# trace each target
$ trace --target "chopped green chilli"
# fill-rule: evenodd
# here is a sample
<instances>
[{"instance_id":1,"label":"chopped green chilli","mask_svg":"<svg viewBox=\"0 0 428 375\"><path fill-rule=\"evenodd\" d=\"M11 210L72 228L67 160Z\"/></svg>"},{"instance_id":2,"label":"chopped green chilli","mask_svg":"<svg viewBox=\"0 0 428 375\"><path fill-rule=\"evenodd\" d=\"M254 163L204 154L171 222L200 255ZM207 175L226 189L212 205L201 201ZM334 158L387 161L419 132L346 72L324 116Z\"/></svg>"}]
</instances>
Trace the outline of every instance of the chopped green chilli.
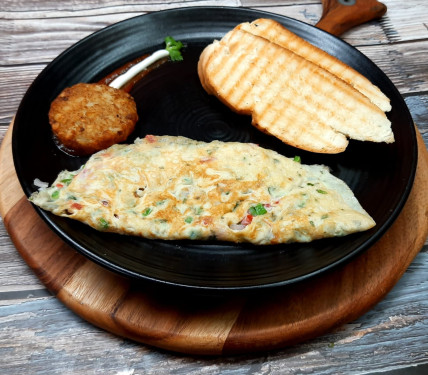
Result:
<instances>
[{"instance_id":1,"label":"chopped green chilli","mask_svg":"<svg viewBox=\"0 0 428 375\"><path fill-rule=\"evenodd\" d=\"M250 207L249 212L252 216L257 216L266 214L267 212L266 208L260 203L255 206Z\"/></svg>"},{"instance_id":2,"label":"chopped green chilli","mask_svg":"<svg viewBox=\"0 0 428 375\"><path fill-rule=\"evenodd\" d=\"M321 194L329 194L327 192L321 189L317 189L316 191Z\"/></svg>"},{"instance_id":3,"label":"chopped green chilli","mask_svg":"<svg viewBox=\"0 0 428 375\"><path fill-rule=\"evenodd\" d=\"M65 178L67 179L62 179L61 182L67 185L67 186L71 183L72 179L73 178Z\"/></svg>"},{"instance_id":4,"label":"chopped green chilli","mask_svg":"<svg viewBox=\"0 0 428 375\"><path fill-rule=\"evenodd\" d=\"M109 225L108 221L103 218L100 218L99 221L100 227L104 229L106 229L110 226Z\"/></svg>"},{"instance_id":5,"label":"chopped green chilli","mask_svg":"<svg viewBox=\"0 0 428 375\"><path fill-rule=\"evenodd\" d=\"M197 215L199 215L203 212L203 208L201 207L195 207L194 209L194 213Z\"/></svg>"}]
</instances>

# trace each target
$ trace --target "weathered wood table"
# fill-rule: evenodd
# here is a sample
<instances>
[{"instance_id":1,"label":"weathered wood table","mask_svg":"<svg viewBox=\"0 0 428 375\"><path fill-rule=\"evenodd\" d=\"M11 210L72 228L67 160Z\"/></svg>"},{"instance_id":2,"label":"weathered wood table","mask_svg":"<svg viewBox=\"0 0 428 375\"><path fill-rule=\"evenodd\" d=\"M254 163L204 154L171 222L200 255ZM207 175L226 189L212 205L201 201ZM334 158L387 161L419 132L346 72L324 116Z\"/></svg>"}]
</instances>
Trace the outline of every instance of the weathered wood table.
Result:
<instances>
[{"instance_id":1,"label":"weathered wood table","mask_svg":"<svg viewBox=\"0 0 428 375\"><path fill-rule=\"evenodd\" d=\"M200 357L173 353L116 336L89 323L74 313L51 294L19 255L4 225L0 223L0 373L9 374L168 374L298 374L303 373L326 374L359 374L401 369L407 373L427 373L428 355L428 243L425 244L394 288L368 312L357 319L345 324L326 334L300 344L275 351L235 356ZM171 1L167 2L145 1L70 1L56 2L46 1L20 2L4 0L0 10L0 140L3 140L24 93L37 75L49 62L70 45L102 27L144 13L183 6L202 6L211 5L252 7L285 15L316 25L322 14L321 1L298 0L280 1L231 0L215 1ZM384 0L389 11L379 20L374 20L356 27L342 35L343 39L355 46L377 64L390 78L403 96L426 145L428 141L428 8L424 0Z\"/></svg>"}]
</instances>

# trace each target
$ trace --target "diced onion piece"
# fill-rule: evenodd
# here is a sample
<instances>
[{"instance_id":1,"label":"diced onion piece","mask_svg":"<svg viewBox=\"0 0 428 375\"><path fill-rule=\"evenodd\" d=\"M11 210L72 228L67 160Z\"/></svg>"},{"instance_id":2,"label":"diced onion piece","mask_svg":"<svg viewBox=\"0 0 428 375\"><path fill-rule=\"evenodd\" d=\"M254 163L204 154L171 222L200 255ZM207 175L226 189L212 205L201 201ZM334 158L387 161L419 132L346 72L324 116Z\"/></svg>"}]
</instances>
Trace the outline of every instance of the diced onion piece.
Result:
<instances>
[{"instance_id":1,"label":"diced onion piece","mask_svg":"<svg viewBox=\"0 0 428 375\"><path fill-rule=\"evenodd\" d=\"M228 227L230 227L230 229L239 231L245 229L246 225L240 224L232 224Z\"/></svg>"},{"instance_id":2,"label":"diced onion piece","mask_svg":"<svg viewBox=\"0 0 428 375\"><path fill-rule=\"evenodd\" d=\"M44 182L37 178L35 178L33 182L34 185L39 188L46 188L50 185L46 182Z\"/></svg>"}]
</instances>

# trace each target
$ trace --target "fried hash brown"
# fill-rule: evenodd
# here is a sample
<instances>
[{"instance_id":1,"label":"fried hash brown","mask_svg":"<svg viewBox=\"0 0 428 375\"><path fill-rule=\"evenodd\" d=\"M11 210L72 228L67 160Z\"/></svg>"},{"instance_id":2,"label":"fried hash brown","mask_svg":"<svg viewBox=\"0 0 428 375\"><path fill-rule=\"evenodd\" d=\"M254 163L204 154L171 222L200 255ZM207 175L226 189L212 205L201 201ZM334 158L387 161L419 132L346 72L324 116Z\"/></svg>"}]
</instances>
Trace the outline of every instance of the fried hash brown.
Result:
<instances>
[{"instance_id":1,"label":"fried hash brown","mask_svg":"<svg viewBox=\"0 0 428 375\"><path fill-rule=\"evenodd\" d=\"M52 102L49 113L49 120L54 134L67 151L77 155L88 155L117 143L124 142L133 130L138 119L136 104L132 96L125 92L102 84L79 83L71 87L64 89L56 99Z\"/></svg>"}]
</instances>

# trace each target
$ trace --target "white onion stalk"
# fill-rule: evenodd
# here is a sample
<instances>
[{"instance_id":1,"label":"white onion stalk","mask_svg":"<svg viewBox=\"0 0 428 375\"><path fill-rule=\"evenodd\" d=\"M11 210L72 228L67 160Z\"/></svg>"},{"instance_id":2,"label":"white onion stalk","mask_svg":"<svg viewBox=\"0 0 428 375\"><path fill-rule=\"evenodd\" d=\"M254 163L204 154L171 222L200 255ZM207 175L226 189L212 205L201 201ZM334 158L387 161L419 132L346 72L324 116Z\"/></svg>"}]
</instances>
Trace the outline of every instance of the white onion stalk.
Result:
<instances>
[{"instance_id":1,"label":"white onion stalk","mask_svg":"<svg viewBox=\"0 0 428 375\"><path fill-rule=\"evenodd\" d=\"M114 79L108 86L118 89L120 89L134 77L149 66L155 62L165 57L169 56L169 52L165 49L163 49L155 52L142 61L130 68L128 71Z\"/></svg>"},{"instance_id":2,"label":"white onion stalk","mask_svg":"<svg viewBox=\"0 0 428 375\"><path fill-rule=\"evenodd\" d=\"M232 224L229 226L231 230L240 231L245 229L246 225L240 224Z\"/></svg>"},{"instance_id":3,"label":"white onion stalk","mask_svg":"<svg viewBox=\"0 0 428 375\"><path fill-rule=\"evenodd\" d=\"M108 86L118 89L122 88L126 84L134 77L152 64L161 59L166 57L170 57L172 61L181 61L183 58L180 51L183 46L183 42L177 41L171 36L167 36L165 39L165 49L162 49L155 52L142 61L131 67L128 71L114 79Z\"/></svg>"},{"instance_id":4,"label":"white onion stalk","mask_svg":"<svg viewBox=\"0 0 428 375\"><path fill-rule=\"evenodd\" d=\"M41 179L35 178L33 182L33 183L36 187L40 189L41 188L46 188L50 185L48 183L40 180Z\"/></svg>"}]
</instances>

